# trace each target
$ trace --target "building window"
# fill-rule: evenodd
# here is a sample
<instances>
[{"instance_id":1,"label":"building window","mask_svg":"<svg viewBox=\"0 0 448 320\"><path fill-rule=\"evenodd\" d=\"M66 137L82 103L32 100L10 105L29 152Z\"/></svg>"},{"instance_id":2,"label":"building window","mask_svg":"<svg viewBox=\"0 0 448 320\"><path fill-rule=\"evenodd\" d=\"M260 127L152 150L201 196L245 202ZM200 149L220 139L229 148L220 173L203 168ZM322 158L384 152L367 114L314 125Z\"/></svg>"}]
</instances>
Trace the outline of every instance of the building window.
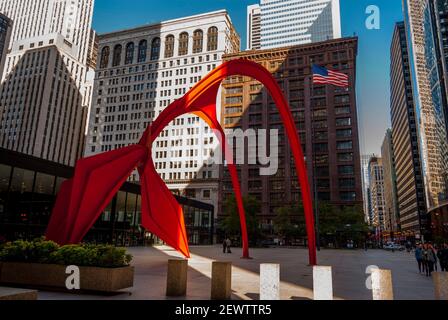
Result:
<instances>
[{"instance_id":1,"label":"building window","mask_svg":"<svg viewBox=\"0 0 448 320\"><path fill-rule=\"evenodd\" d=\"M102 49L100 64L100 68L107 68L109 63L110 50L111 49L107 46Z\"/></svg>"},{"instance_id":2,"label":"building window","mask_svg":"<svg viewBox=\"0 0 448 320\"><path fill-rule=\"evenodd\" d=\"M315 168L315 173L317 177L328 177L330 175L329 172L329 167L327 166L321 166L323 167L319 167Z\"/></svg>"},{"instance_id":3,"label":"building window","mask_svg":"<svg viewBox=\"0 0 448 320\"><path fill-rule=\"evenodd\" d=\"M352 135L352 129L338 129L340 130L336 130L336 137L339 138L350 138Z\"/></svg>"},{"instance_id":4,"label":"building window","mask_svg":"<svg viewBox=\"0 0 448 320\"><path fill-rule=\"evenodd\" d=\"M173 35L167 35L165 39L165 55L164 53L165 58L168 58L173 57L174 53L174 47L175 39Z\"/></svg>"},{"instance_id":5,"label":"building window","mask_svg":"<svg viewBox=\"0 0 448 320\"><path fill-rule=\"evenodd\" d=\"M196 196L196 190L194 189L185 189L185 197L190 198L195 198Z\"/></svg>"},{"instance_id":6,"label":"building window","mask_svg":"<svg viewBox=\"0 0 448 320\"><path fill-rule=\"evenodd\" d=\"M345 141L341 142L338 142L337 145L337 150L344 150L353 149L353 142L351 141Z\"/></svg>"},{"instance_id":7,"label":"building window","mask_svg":"<svg viewBox=\"0 0 448 320\"><path fill-rule=\"evenodd\" d=\"M341 175L354 175L354 166L352 165L347 165L343 166L339 166L338 169L338 174Z\"/></svg>"},{"instance_id":8,"label":"building window","mask_svg":"<svg viewBox=\"0 0 448 320\"><path fill-rule=\"evenodd\" d=\"M356 199L356 193L354 192L341 192L340 195L341 200L344 201L355 201Z\"/></svg>"},{"instance_id":9,"label":"building window","mask_svg":"<svg viewBox=\"0 0 448 320\"><path fill-rule=\"evenodd\" d=\"M201 53L203 50L203 31L201 30L195 30L193 36L193 53Z\"/></svg>"},{"instance_id":10,"label":"building window","mask_svg":"<svg viewBox=\"0 0 448 320\"><path fill-rule=\"evenodd\" d=\"M211 191L209 190L203 190L203 198L206 199L210 199L211 197Z\"/></svg>"},{"instance_id":11,"label":"building window","mask_svg":"<svg viewBox=\"0 0 448 320\"><path fill-rule=\"evenodd\" d=\"M208 29L207 40L207 51L212 51L217 50L218 46L218 28L214 26Z\"/></svg>"},{"instance_id":12,"label":"building window","mask_svg":"<svg viewBox=\"0 0 448 320\"><path fill-rule=\"evenodd\" d=\"M146 61L147 53L147 40L141 40L139 44L138 53L138 63L142 63Z\"/></svg>"},{"instance_id":13,"label":"building window","mask_svg":"<svg viewBox=\"0 0 448 320\"><path fill-rule=\"evenodd\" d=\"M354 154L352 153L339 153L338 156L338 161L341 162L350 162L354 160Z\"/></svg>"},{"instance_id":14,"label":"building window","mask_svg":"<svg viewBox=\"0 0 448 320\"><path fill-rule=\"evenodd\" d=\"M113 67L119 66L121 62L122 48L122 46L120 45L116 45L114 49L113 58Z\"/></svg>"},{"instance_id":15,"label":"building window","mask_svg":"<svg viewBox=\"0 0 448 320\"><path fill-rule=\"evenodd\" d=\"M179 46L178 55L180 56L187 55L188 53L188 43L189 37L187 32L184 32L180 34L179 41Z\"/></svg>"},{"instance_id":16,"label":"building window","mask_svg":"<svg viewBox=\"0 0 448 320\"><path fill-rule=\"evenodd\" d=\"M351 189L355 188L355 179L353 178L346 178L342 179L339 179L339 188L342 189Z\"/></svg>"},{"instance_id":17,"label":"building window","mask_svg":"<svg viewBox=\"0 0 448 320\"><path fill-rule=\"evenodd\" d=\"M151 47L151 60L158 60L160 56L160 47L161 43L160 38L157 37L152 40Z\"/></svg>"},{"instance_id":18,"label":"building window","mask_svg":"<svg viewBox=\"0 0 448 320\"><path fill-rule=\"evenodd\" d=\"M351 118L339 118L337 119L336 120L336 125L337 127L346 126L351 126L352 122L351 124Z\"/></svg>"},{"instance_id":19,"label":"building window","mask_svg":"<svg viewBox=\"0 0 448 320\"><path fill-rule=\"evenodd\" d=\"M134 55L134 51L135 47L133 42L131 42L126 45L126 50L125 63L126 65L131 64L133 63Z\"/></svg>"},{"instance_id":20,"label":"building window","mask_svg":"<svg viewBox=\"0 0 448 320\"><path fill-rule=\"evenodd\" d=\"M350 102L350 96L348 95L341 95L339 96L335 96L335 104L348 103Z\"/></svg>"},{"instance_id":21,"label":"building window","mask_svg":"<svg viewBox=\"0 0 448 320\"><path fill-rule=\"evenodd\" d=\"M350 114L351 110L350 111L350 106L344 106L340 107L336 107L335 110L335 114L337 115L346 114Z\"/></svg>"}]
</instances>

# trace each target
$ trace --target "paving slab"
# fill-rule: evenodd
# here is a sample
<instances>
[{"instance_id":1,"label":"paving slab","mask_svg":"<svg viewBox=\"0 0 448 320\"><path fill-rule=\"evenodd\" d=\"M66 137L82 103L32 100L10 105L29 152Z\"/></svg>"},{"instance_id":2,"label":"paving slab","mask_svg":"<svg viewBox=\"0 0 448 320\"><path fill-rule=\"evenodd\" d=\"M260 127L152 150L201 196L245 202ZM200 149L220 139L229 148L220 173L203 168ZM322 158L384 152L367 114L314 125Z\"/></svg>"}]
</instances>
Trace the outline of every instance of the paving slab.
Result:
<instances>
[{"instance_id":1,"label":"paving slab","mask_svg":"<svg viewBox=\"0 0 448 320\"><path fill-rule=\"evenodd\" d=\"M166 276L168 259L182 258L180 254L166 246L151 247L127 248L134 257L133 264L135 268L134 287L114 294L105 296L67 293L39 292L39 299L103 300L107 299L162 300L166 299L187 300L210 299L212 261L227 261L232 262L232 300L259 300L260 280L259 276L260 264L265 263L280 264L280 298L286 300L308 300L313 299L313 289L312 267L308 266L308 251L303 248L279 248L251 249L251 260L241 259L242 250L234 247L231 254L223 254L221 246L205 246L191 247L192 257L189 261L187 295L183 297L166 298ZM318 254L318 261L320 265L333 267L333 288L335 300L372 300L372 291L367 288L366 281L370 275L366 273L366 268L373 265L383 269L387 269L392 271L394 290L394 299L399 300L429 300L434 299L434 287L432 279L419 274L413 253L401 252L389 252L382 250L321 250Z\"/></svg>"}]
</instances>

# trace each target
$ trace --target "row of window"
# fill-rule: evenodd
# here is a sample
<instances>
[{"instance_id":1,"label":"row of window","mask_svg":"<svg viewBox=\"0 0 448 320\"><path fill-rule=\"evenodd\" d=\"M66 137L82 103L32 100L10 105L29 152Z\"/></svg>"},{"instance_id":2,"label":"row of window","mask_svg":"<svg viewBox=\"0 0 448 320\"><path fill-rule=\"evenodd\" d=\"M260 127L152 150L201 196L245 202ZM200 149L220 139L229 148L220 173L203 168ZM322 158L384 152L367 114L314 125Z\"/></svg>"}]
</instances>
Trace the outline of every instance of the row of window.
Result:
<instances>
[{"instance_id":1,"label":"row of window","mask_svg":"<svg viewBox=\"0 0 448 320\"><path fill-rule=\"evenodd\" d=\"M207 51L215 51L218 47L218 28L213 26L208 29L207 36ZM202 30L199 29L193 32L193 54L199 53L203 52L204 36ZM189 42L190 38L188 32L182 32L179 37L178 50L178 56L183 56L188 54ZM148 49L148 41L144 39L138 43L137 58L137 63L142 63L146 62ZM170 58L174 56L175 39L174 35L169 35L165 37L165 44L164 58ZM159 37L152 39L150 53L150 60L158 60L160 57L161 39ZM124 65L134 64L135 46L134 42L129 42L125 48L125 56ZM121 44L117 44L113 49L112 62L112 66L116 67L120 65L122 60L122 54L123 48ZM109 65L110 53L110 47L107 46L102 49L100 63L100 68L107 68Z\"/></svg>"}]
</instances>

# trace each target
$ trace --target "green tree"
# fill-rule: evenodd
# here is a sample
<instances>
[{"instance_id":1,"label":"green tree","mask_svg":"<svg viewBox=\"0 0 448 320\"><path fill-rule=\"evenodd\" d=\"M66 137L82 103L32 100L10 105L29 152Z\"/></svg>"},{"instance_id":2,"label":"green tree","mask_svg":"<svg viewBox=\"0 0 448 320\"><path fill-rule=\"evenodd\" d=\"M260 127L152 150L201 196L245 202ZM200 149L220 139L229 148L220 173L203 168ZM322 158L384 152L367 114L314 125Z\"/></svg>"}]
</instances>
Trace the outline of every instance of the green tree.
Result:
<instances>
[{"instance_id":1,"label":"green tree","mask_svg":"<svg viewBox=\"0 0 448 320\"><path fill-rule=\"evenodd\" d=\"M364 215L361 207L357 206L339 206L321 202L319 205L319 231L320 239L325 242L322 243L335 241L341 243L349 239L359 242L364 240L369 230L367 225L364 221ZM306 226L303 207L301 204L299 207L287 206L276 209L276 216L274 219L274 230L277 235L287 240L304 237L306 236Z\"/></svg>"},{"instance_id":2,"label":"green tree","mask_svg":"<svg viewBox=\"0 0 448 320\"><path fill-rule=\"evenodd\" d=\"M363 241L369 230L367 225L364 220L363 212L361 206L340 206L323 203L319 207L319 227L320 237L325 239L326 238L333 237L338 242L343 242L347 240L352 240L356 242Z\"/></svg>"},{"instance_id":3,"label":"green tree","mask_svg":"<svg viewBox=\"0 0 448 320\"><path fill-rule=\"evenodd\" d=\"M258 218L258 214L260 213L261 205L259 201L255 197L250 196L246 197L243 197L243 205L245 210L246 216L247 232L248 230L249 241L254 242L256 241L260 234L260 226ZM223 210L226 216L221 223L221 227L224 232L229 236L240 236L241 232L240 221L236 199L234 195L233 195L226 199L223 208Z\"/></svg>"},{"instance_id":4,"label":"green tree","mask_svg":"<svg viewBox=\"0 0 448 320\"><path fill-rule=\"evenodd\" d=\"M276 216L273 221L274 227L274 232L279 236L283 238L288 242L289 239L302 237L306 235L305 225L305 221L303 213L303 208L300 204L300 206L286 206L276 209Z\"/></svg>"}]
</instances>

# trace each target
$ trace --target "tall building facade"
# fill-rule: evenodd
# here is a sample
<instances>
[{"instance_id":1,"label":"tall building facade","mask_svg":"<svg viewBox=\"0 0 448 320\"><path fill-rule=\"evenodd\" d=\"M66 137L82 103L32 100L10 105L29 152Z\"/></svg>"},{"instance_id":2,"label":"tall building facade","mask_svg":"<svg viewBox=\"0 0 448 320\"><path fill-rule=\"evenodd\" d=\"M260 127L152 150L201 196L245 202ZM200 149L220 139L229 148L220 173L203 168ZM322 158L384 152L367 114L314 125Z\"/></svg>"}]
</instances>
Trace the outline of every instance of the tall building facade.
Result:
<instances>
[{"instance_id":1,"label":"tall building facade","mask_svg":"<svg viewBox=\"0 0 448 320\"><path fill-rule=\"evenodd\" d=\"M437 36L433 18L433 0L404 0L404 7L405 25L409 50L410 72L413 88L416 119L416 124L418 129L419 147L426 197L426 207L429 212L448 204L448 146L446 112L446 100L443 93L444 89L443 76L440 71L440 60L437 53Z\"/></svg>"},{"instance_id":2,"label":"tall building facade","mask_svg":"<svg viewBox=\"0 0 448 320\"><path fill-rule=\"evenodd\" d=\"M386 231L385 218L385 206L384 183L384 175L382 159L378 157L372 157L369 164L370 180L370 189L372 217L372 226L376 227L379 234L381 234Z\"/></svg>"},{"instance_id":3,"label":"tall building facade","mask_svg":"<svg viewBox=\"0 0 448 320\"><path fill-rule=\"evenodd\" d=\"M392 132L389 128L386 132L381 149L381 154L383 163L384 185L384 194L385 206L384 210L385 230L391 233L396 233L400 231L400 226L399 211L397 193L397 182L395 162L394 147L392 137Z\"/></svg>"},{"instance_id":4,"label":"tall building facade","mask_svg":"<svg viewBox=\"0 0 448 320\"><path fill-rule=\"evenodd\" d=\"M246 50L257 50L261 48L261 9L258 3L254 5L247 6L247 41Z\"/></svg>"},{"instance_id":5,"label":"tall building facade","mask_svg":"<svg viewBox=\"0 0 448 320\"><path fill-rule=\"evenodd\" d=\"M4 13L13 20L13 27L0 90L0 147L68 165L73 165L83 152L84 146L86 120L91 99L92 82L94 73L88 66L89 48L93 10L93 0L48 0L38 1L16 0L1 0L0 5L0 12Z\"/></svg>"},{"instance_id":6,"label":"tall building facade","mask_svg":"<svg viewBox=\"0 0 448 320\"><path fill-rule=\"evenodd\" d=\"M260 0L261 16L261 48L264 49L297 45L336 39L341 37L341 24L339 0Z\"/></svg>"},{"instance_id":7,"label":"tall building facade","mask_svg":"<svg viewBox=\"0 0 448 320\"><path fill-rule=\"evenodd\" d=\"M6 60L6 55L9 48L10 36L11 36L12 28L12 21L6 16L0 12L0 75L2 74L4 65Z\"/></svg>"},{"instance_id":8,"label":"tall building facade","mask_svg":"<svg viewBox=\"0 0 448 320\"><path fill-rule=\"evenodd\" d=\"M205 75L222 63L222 54L240 51L240 39L233 26L230 18L225 10L161 22L156 24L105 34L99 36L99 57L95 79L92 110L90 118L85 155L88 156L137 143L145 130L170 103L180 98ZM197 199L217 206L218 192L218 165L207 162L219 142L207 124L194 115L186 115L176 119L165 129L154 143L153 150L153 157L156 169L171 191L178 194ZM137 181L139 176L135 172L130 179ZM220 103L216 104L220 114Z\"/></svg>"},{"instance_id":9,"label":"tall building facade","mask_svg":"<svg viewBox=\"0 0 448 320\"><path fill-rule=\"evenodd\" d=\"M372 220L370 205L370 195L369 197L370 189L370 178L369 167L370 159L375 156L373 155L361 155L361 162L362 184L363 204L363 208L365 217L365 221L370 225Z\"/></svg>"},{"instance_id":10,"label":"tall building facade","mask_svg":"<svg viewBox=\"0 0 448 320\"><path fill-rule=\"evenodd\" d=\"M223 60L246 59L259 63L272 73L277 80L288 100L301 140L306 159L310 183L316 181L317 193L319 201L341 206L362 204L361 172L355 87L357 44L355 37L312 44L268 50L248 51L242 53L226 55ZM233 130L242 129L244 133L248 129L278 129L279 138L278 155L278 169L274 176L259 176L259 165L252 165L247 162L237 167L243 194L256 197L261 203L260 219L263 225L272 226L272 221L279 207L297 204L301 199L300 190L291 151L287 143L283 125L275 103L260 83L248 77L231 77L224 83L222 116L224 129ZM333 86L312 85L311 66L314 62L348 74L350 79L350 88L337 88ZM233 194L231 180L227 169L223 167L221 172L220 206ZM312 170L314 161L316 170ZM237 152L242 154L237 145Z\"/></svg>"},{"instance_id":11,"label":"tall building facade","mask_svg":"<svg viewBox=\"0 0 448 320\"><path fill-rule=\"evenodd\" d=\"M394 148L398 200L401 228L403 233L411 236L428 234L430 230L426 207L424 182L423 178L416 111L414 103L414 99L409 52L408 48L405 24L401 22L395 25L391 46L390 87L390 111L392 127L392 137Z\"/></svg>"},{"instance_id":12,"label":"tall building facade","mask_svg":"<svg viewBox=\"0 0 448 320\"><path fill-rule=\"evenodd\" d=\"M434 40L434 54L437 60L438 73L440 84L441 96L442 100L441 103L444 109L448 129L448 68L447 70L448 62L448 0L428 0L426 19L426 26L432 25Z\"/></svg>"}]
</instances>

